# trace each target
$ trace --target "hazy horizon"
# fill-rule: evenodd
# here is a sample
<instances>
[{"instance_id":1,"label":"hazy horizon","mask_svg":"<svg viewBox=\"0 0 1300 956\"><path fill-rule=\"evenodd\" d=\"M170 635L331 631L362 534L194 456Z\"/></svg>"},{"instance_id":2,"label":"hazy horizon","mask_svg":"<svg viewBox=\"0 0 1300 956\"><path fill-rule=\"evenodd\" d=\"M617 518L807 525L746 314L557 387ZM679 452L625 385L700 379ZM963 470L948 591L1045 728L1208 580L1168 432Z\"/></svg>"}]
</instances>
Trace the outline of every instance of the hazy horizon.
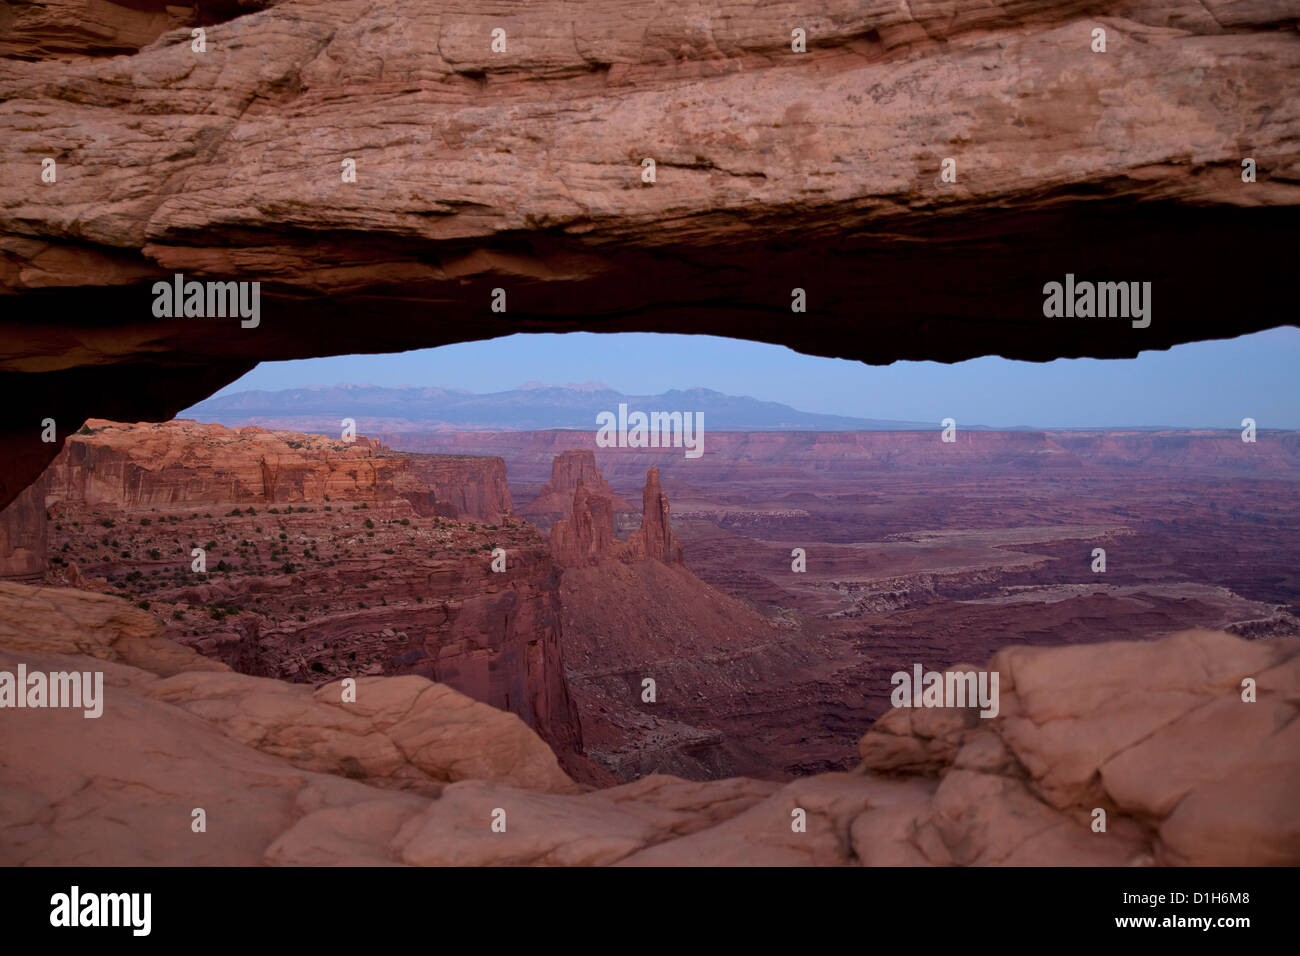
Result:
<instances>
[{"instance_id":1,"label":"hazy horizon","mask_svg":"<svg viewBox=\"0 0 1300 956\"><path fill-rule=\"evenodd\" d=\"M264 363L210 397L214 399L241 392L349 385L454 389L484 396L526 387L601 383L625 395L648 395L698 388L785 405L804 413L921 423L954 417L959 423L997 428L1239 428L1243 417L1255 418L1259 429L1300 429L1300 328L1284 327L1232 339L1191 343L1163 351L1145 351L1134 359L1060 359L1042 364L988 357L948 365L932 362L898 362L886 367L805 355L780 346L718 337L638 333L523 334L401 353L367 354Z\"/></svg>"}]
</instances>

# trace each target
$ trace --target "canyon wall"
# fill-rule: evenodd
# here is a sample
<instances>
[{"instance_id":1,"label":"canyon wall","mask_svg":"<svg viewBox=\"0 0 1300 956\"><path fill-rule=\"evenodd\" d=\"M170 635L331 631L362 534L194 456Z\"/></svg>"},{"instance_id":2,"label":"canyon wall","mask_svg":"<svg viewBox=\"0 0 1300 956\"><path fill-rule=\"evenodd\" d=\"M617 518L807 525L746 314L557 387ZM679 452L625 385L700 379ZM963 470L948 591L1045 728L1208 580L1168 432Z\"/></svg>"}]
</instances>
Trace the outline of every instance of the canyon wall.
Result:
<instances>
[{"instance_id":1,"label":"canyon wall","mask_svg":"<svg viewBox=\"0 0 1300 956\"><path fill-rule=\"evenodd\" d=\"M129 509L258 504L269 505L318 501L392 501L398 497L396 484L405 466L382 457L380 443L363 437L349 443L320 436L270 431L254 426L236 430L188 421L130 424L91 420L67 440L65 449L51 466L51 496L93 508L114 507Z\"/></svg>"},{"instance_id":2,"label":"canyon wall","mask_svg":"<svg viewBox=\"0 0 1300 956\"><path fill-rule=\"evenodd\" d=\"M409 464L409 474L427 486L435 502L436 513L494 524L499 523L512 513L513 507L507 480L506 464L503 458L462 455L435 456L421 455L402 455Z\"/></svg>"},{"instance_id":3,"label":"canyon wall","mask_svg":"<svg viewBox=\"0 0 1300 956\"><path fill-rule=\"evenodd\" d=\"M598 468L618 488L627 489L651 467L658 466L666 478L699 483L743 481L760 473L765 480L808 476L860 478L864 473L989 469L1045 474L1086 473L1090 467L1110 468L1118 466L1169 474L1197 473L1255 477L1293 477L1300 469L1300 432L1260 431L1256 444L1242 442L1240 429L1175 431L1003 431L963 428L959 420L954 443L942 443L938 425L931 431L758 432L708 431L704 437L704 456L687 460L680 448L597 448L594 432L555 430L536 432L406 432L386 434L383 440L405 450L435 453L469 453L504 457L513 483L534 487L545 480L555 456L574 449L592 450Z\"/></svg>"},{"instance_id":4,"label":"canyon wall","mask_svg":"<svg viewBox=\"0 0 1300 956\"><path fill-rule=\"evenodd\" d=\"M405 499L417 513L497 521L512 511L503 459L395 454L376 440L359 436L349 443L324 436L269 430L255 426L233 429L181 420L160 424L124 424L91 419L66 442L65 449L50 467L50 494L57 500L79 503L89 507L162 508L208 505L270 505L328 501L390 503Z\"/></svg>"},{"instance_id":5,"label":"canyon wall","mask_svg":"<svg viewBox=\"0 0 1300 956\"><path fill-rule=\"evenodd\" d=\"M516 714L548 741L565 762L582 750L581 731L565 678L557 575L550 556L539 541L509 547L506 572L496 573L480 550L476 557L454 551L430 557L407 548L387 557L378 546L398 543L378 538L372 554L338 561L327 567L306 565L290 575L230 580L197 594L192 588L156 591L152 600L195 605L260 597L259 614L243 612L217 630L237 639L213 637L196 645L246 672L296 681L318 681L361 673L389 675L417 674L445 684L478 701ZM280 604L313 609L304 619L274 610ZM342 596L368 596L365 607L329 603Z\"/></svg>"},{"instance_id":6,"label":"canyon wall","mask_svg":"<svg viewBox=\"0 0 1300 956\"><path fill-rule=\"evenodd\" d=\"M38 581L45 571L46 497L57 519L57 563L49 572L92 590L129 588L168 623L168 634L244 672L307 683L352 674L421 674L485 703L515 713L542 735L570 765L581 751L581 732L565 679L558 610L558 578L544 541L526 526L512 520L502 459L395 454L363 436L348 444L321 436L247 428L235 430L188 421L128 425L92 420L68 444L41 481L0 514L0 566ZM192 573L189 542L205 543L206 571ZM509 550L505 571L493 570L489 558L497 545Z\"/></svg>"},{"instance_id":7,"label":"canyon wall","mask_svg":"<svg viewBox=\"0 0 1300 956\"><path fill-rule=\"evenodd\" d=\"M26 488L11 504L0 510L0 579L32 583L39 582L44 575L48 559L46 497L50 484L48 471Z\"/></svg>"}]
</instances>

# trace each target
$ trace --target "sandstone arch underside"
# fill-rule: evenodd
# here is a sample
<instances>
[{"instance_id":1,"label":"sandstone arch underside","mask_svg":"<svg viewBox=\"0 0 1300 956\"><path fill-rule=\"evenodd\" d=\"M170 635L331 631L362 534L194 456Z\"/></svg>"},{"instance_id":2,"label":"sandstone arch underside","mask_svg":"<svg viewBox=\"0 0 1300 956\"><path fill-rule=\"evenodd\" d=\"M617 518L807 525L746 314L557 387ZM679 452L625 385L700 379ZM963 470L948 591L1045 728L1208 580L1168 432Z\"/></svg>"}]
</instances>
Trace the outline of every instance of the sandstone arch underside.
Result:
<instances>
[{"instance_id":1,"label":"sandstone arch underside","mask_svg":"<svg viewBox=\"0 0 1300 956\"><path fill-rule=\"evenodd\" d=\"M0 20L0 388L8 410L0 437L0 506L35 478L83 419L164 420L265 360L410 349L526 331L653 331L721 334L877 364L903 359L1114 357L1295 323L1289 276L1300 195L1300 3L1295 0L1146 0L1087 2L952 0L649 3L624 0L305 1L178 6L68 2L9 8ZM1063 277L1152 282L1152 323L1043 317L1043 285ZM262 282L258 327L227 318L155 318L151 287L172 276ZM39 421L59 421L59 444L41 443ZM791 289L806 290L807 314L791 314ZM807 31L807 53L791 51L792 29ZM507 51L493 53L490 32L505 29ZM342 159L355 159L356 183L342 182ZM193 50L194 25L205 24L206 51ZM495 288L507 292L507 312L490 310ZM656 182L642 182L644 158L656 160ZM941 181L940 165L954 158L956 182ZM1096 28L1106 30L1106 52L1089 48ZM57 180L42 182L43 159L55 160ZM1244 158L1258 166L1256 182L1243 182Z\"/></svg>"}]
</instances>

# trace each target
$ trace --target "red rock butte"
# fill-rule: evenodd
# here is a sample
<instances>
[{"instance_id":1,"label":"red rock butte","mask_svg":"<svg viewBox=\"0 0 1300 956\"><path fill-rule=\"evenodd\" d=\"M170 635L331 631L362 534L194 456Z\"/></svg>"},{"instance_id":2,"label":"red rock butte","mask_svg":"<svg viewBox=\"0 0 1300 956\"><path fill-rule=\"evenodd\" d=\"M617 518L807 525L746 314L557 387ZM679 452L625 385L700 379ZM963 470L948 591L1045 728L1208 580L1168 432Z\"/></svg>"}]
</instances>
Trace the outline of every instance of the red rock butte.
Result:
<instances>
[{"instance_id":1,"label":"red rock butte","mask_svg":"<svg viewBox=\"0 0 1300 956\"><path fill-rule=\"evenodd\" d=\"M551 530L550 539L552 553L560 564L575 566L595 564L608 559L627 561L652 560L673 564L682 563L682 547L671 529L669 500L660 488L658 467L650 467L643 492L643 513L640 527L624 542L618 542L614 532L614 509L608 496L590 493L581 478L577 479L570 516L555 523ZM608 487L600 473L596 471L597 484Z\"/></svg>"},{"instance_id":2,"label":"red rock butte","mask_svg":"<svg viewBox=\"0 0 1300 956\"><path fill-rule=\"evenodd\" d=\"M518 512L530 520L550 523L573 514L574 494L580 484L585 485L587 494L606 498L613 512L633 512L634 508L612 489L597 466L594 453L590 448L565 450L554 457L550 478L533 501Z\"/></svg>"}]
</instances>

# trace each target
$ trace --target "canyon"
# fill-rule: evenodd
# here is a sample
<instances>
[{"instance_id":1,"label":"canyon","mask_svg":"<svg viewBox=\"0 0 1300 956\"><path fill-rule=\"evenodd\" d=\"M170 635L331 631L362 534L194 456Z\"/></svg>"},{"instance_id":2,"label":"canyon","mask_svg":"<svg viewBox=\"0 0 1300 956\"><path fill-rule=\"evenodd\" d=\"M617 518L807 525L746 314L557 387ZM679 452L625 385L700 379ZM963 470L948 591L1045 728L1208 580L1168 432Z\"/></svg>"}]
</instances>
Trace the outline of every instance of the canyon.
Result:
<instances>
[{"instance_id":1,"label":"canyon","mask_svg":"<svg viewBox=\"0 0 1300 956\"><path fill-rule=\"evenodd\" d=\"M815 689L800 684L824 669L810 626L779 624L707 585L686 568L656 467L646 471L639 524L620 541L615 532L615 499L589 449L557 455L549 482L528 508L555 519L548 539L513 515L501 458L397 452L361 435L352 442L251 426L234 430L187 421L130 425L93 420L72 438L40 483L45 509L10 508L6 518L29 539L43 531L50 547L44 581L126 598L158 617L165 635L243 673L317 685L351 675L421 675L490 705L514 712L545 739L574 778L594 784L635 778L660 769L703 778L741 773L783 777L790 750L777 759L723 718L749 698L815 698ZM2 562L12 580L28 580L39 555L17 547ZM651 709L640 705L640 683L652 670L665 695ZM488 509L460 515L453 502L488 501ZM564 512L549 512L564 495L572 499ZM845 754L852 741L836 738Z\"/></svg>"},{"instance_id":2,"label":"canyon","mask_svg":"<svg viewBox=\"0 0 1300 956\"><path fill-rule=\"evenodd\" d=\"M1294 735L1300 637L1295 594L1293 438L1267 432L1262 455L1244 462L1216 437L972 435L970 448L945 448L936 434L723 436L704 459L647 466L643 450L613 450L609 481L592 446L563 450L510 490L508 457L467 455L467 436L443 436L451 457L272 429L179 422L130 425L92 420L47 471L0 519L6 534L0 595L0 669L104 671L105 713L82 731L60 710L5 712L26 730L0 738L2 862L519 864L1112 865L1298 864L1300 824L1290 797L1300 779ZM1001 675L998 715L985 720L975 708L891 709L889 674L901 669L968 671L981 661ZM170 812L171 792L204 806L230 836L217 844L180 842L138 822ZM548 433L514 436L510 454L529 462L560 441ZM548 537L513 513L511 501L552 521ZM484 840L497 810L510 816L508 838ZM128 840L107 839L103 813L128 824ZM1098 543L1111 555L1104 576L1088 569ZM1089 828L1097 807L1109 814L1105 836ZM716 460L718 444L744 450L731 464ZM806 550L806 569L792 569L794 541ZM1259 684L1253 704L1240 691L1247 676ZM639 482L642 513L627 510ZM255 778L260 796L236 796Z\"/></svg>"},{"instance_id":3,"label":"canyon","mask_svg":"<svg viewBox=\"0 0 1300 956\"><path fill-rule=\"evenodd\" d=\"M7 711L0 741L0 863L37 865L406 864L1295 865L1300 862L1296 434L1268 429L1241 443L1233 408L1221 432L982 432L961 427L953 445L930 433L710 433L705 455L596 447L584 432L452 434L358 420L369 439L333 440L338 424L228 429L170 419L265 361L414 349L526 332L690 332L748 339L856 361L1116 358L1293 323L1293 239L1300 200L1300 44L1291 0L954 0L950 3L643 4L625 0L429 0L200 0L187 8L150 0L57 0L0 7L0 403L0 588L0 669L103 671L104 716L38 709ZM888 674L920 663L928 670L991 668L1003 675L1000 711L889 709ZM1043 284L1064 276L1141 282L1159 304L1147 326L1043 315ZM258 320L154 315L152 288L180 273L198 282L258 282ZM206 806L221 838L192 839L192 807ZM509 52L488 40L503 23Z\"/></svg>"},{"instance_id":4,"label":"canyon","mask_svg":"<svg viewBox=\"0 0 1300 956\"><path fill-rule=\"evenodd\" d=\"M362 436L349 443L324 436L183 422L129 425L93 420L71 438L42 481L44 522L20 507L11 522L52 528L48 569L55 580L104 593L126 594L159 617L168 636L249 674L320 683L333 675L420 674L448 685L480 701L517 714L544 737L578 775L583 773L580 725L568 693L559 646L557 574L543 538L513 517L501 460L397 454ZM30 548L17 548L0 565L11 579L29 579ZM509 554L504 573L493 572L489 559L497 546Z\"/></svg>"},{"instance_id":5,"label":"canyon","mask_svg":"<svg viewBox=\"0 0 1300 956\"><path fill-rule=\"evenodd\" d=\"M22 500L0 514L9 541L0 566L10 580L76 587L129 600L157 617L165 636L246 674L318 686L350 676L420 675L518 716L547 740L572 778L596 787L662 773L699 780L741 777L778 781L853 768L858 738L889 712L890 673L985 659L1003 647L1155 640L1194 627L1223 630L1254 639L1298 634L1295 468L1296 435L1266 431L1254 448L1232 433L965 433L957 444L941 443L937 433L717 433L705 458L686 461L669 449L599 449L589 433L431 433L405 443L446 453L395 450L384 442L180 421L159 425L91 421ZM1108 556L1104 574L1092 567L1099 546ZM205 573L191 567L195 548L204 552Z\"/></svg>"}]
</instances>

